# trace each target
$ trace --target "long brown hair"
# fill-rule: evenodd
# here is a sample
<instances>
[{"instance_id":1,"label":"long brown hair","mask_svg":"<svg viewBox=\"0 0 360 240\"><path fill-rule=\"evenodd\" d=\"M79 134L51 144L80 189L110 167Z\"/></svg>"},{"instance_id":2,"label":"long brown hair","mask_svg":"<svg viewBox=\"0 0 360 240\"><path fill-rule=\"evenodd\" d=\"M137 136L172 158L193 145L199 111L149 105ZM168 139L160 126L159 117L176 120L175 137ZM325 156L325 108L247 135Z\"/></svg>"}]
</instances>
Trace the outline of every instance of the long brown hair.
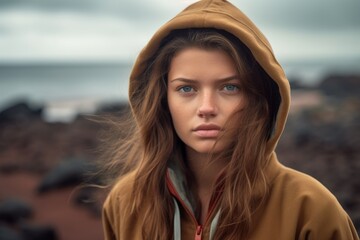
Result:
<instances>
[{"instance_id":1,"label":"long brown hair","mask_svg":"<svg viewBox=\"0 0 360 240\"><path fill-rule=\"evenodd\" d=\"M247 99L247 105L241 111L236 113L227 123L231 132L232 140L228 147L216 158L222 158L228 162L224 175L220 182L222 189L220 204L221 213L214 239L239 239L246 236L251 229L252 217L255 210L260 207L262 201L266 197L267 185L264 169L268 161L266 154L266 143L271 136L280 102L280 98L277 85L273 81L258 64L247 47L239 40L231 34L225 31L212 29L185 29L172 31L162 42L156 54L142 63L146 66L144 72L134 78L133 88L129 97L131 108L130 120L132 125L124 141L114 149L111 166L125 158L124 172L135 172L136 176L132 194L133 200L127 208L129 212L123 214L134 214L138 211L144 211L144 219L139 219L143 225L143 236L147 239L172 239L173 209L172 198L166 186L165 177L169 159L183 162L183 144L176 135L173 128L166 97L167 87L167 77L172 58L180 51L189 47L196 47L207 50L221 50L228 54L233 60L236 65L241 81L241 87ZM143 205L143 199L147 199L148 203Z\"/></svg>"}]
</instances>

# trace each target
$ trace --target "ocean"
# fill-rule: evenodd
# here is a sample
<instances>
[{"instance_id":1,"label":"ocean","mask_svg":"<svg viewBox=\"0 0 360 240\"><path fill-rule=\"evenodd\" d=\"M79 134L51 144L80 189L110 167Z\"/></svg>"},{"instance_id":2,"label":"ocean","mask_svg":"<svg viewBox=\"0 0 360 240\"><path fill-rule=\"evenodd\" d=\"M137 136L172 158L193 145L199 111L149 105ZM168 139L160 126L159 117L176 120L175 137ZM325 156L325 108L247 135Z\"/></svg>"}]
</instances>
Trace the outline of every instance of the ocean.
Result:
<instances>
[{"instance_id":1,"label":"ocean","mask_svg":"<svg viewBox=\"0 0 360 240\"><path fill-rule=\"evenodd\" d=\"M5 108L18 102L26 102L32 107L44 106L43 112L45 120L50 121L71 121L79 113L92 113L99 105L114 102L127 101L128 81L131 65L123 64L46 64L42 65L38 64L36 65L18 65L0 66L0 111Z\"/></svg>"}]
</instances>

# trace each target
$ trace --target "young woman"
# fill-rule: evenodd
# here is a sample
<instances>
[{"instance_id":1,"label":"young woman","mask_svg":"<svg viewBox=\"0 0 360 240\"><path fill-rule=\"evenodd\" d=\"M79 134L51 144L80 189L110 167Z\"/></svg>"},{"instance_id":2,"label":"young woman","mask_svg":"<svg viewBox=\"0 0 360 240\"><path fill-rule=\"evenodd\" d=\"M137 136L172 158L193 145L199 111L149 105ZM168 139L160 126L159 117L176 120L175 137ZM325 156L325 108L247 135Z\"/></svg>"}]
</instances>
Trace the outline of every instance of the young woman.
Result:
<instances>
[{"instance_id":1,"label":"young woman","mask_svg":"<svg viewBox=\"0 0 360 240\"><path fill-rule=\"evenodd\" d=\"M116 181L104 204L103 217L105 239L251 239L255 240L272 239L282 240L297 239L359 239L352 222L332 194L313 178L283 166L278 162L274 150L284 127L289 107L290 97L289 84L266 39L245 15L227 1L215 0L202 0L190 6L162 27L153 37L137 59L130 78L129 96L133 123L133 127L128 129L128 139L115 153L114 159L126 160L123 174Z\"/></svg>"}]
</instances>

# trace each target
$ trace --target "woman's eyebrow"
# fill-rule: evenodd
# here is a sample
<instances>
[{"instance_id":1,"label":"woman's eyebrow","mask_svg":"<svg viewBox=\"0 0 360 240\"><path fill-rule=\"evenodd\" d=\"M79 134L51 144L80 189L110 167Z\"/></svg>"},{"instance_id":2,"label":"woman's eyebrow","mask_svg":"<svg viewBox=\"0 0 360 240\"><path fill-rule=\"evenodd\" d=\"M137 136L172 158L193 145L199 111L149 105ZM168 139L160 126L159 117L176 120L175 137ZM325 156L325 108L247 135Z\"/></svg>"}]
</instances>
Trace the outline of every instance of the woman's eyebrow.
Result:
<instances>
[{"instance_id":1,"label":"woman's eyebrow","mask_svg":"<svg viewBox=\"0 0 360 240\"><path fill-rule=\"evenodd\" d=\"M230 76L225 78L217 79L216 82L227 82L233 80L239 80L239 79L238 75L232 75L234 76ZM170 81L170 82L179 81L189 83L194 83L199 81L195 79L181 78L176 78L171 80Z\"/></svg>"},{"instance_id":2,"label":"woman's eyebrow","mask_svg":"<svg viewBox=\"0 0 360 240\"><path fill-rule=\"evenodd\" d=\"M179 81L183 82L192 83L197 82L197 80L184 78L176 78L169 81L172 82Z\"/></svg>"},{"instance_id":3,"label":"woman's eyebrow","mask_svg":"<svg viewBox=\"0 0 360 240\"><path fill-rule=\"evenodd\" d=\"M227 82L233 80L240 80L240 79L238 75L234 75L232 76L216 80L216 82Z\"/></svg>"}]
</instances>

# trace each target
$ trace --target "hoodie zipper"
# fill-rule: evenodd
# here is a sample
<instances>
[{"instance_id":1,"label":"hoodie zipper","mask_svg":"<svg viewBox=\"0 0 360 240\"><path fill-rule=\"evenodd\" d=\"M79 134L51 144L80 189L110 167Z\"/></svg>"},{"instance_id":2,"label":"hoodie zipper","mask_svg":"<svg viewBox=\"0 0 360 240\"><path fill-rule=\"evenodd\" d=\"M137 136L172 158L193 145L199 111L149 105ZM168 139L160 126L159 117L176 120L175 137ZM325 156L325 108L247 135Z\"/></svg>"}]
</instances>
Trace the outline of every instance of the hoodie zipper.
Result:
<instances>
[{"instance_id":1,"label":"hoodie zipper","mask_svg":"<svg viewBox=\"0 0 360 240\"><path fill-rule=\"evenodd\" d=\"M198 225L196 230L195 239L196 240L201 240L202 238L202 226L200 225Z\"/></svg>"},{"instance_id":2,"label":"hoodie zipper","mask_svg":"<svg viewBox=\"0 0 360 240\"><path fill-rule=\"evenodd\" d=\"M217 196L215 200L209 209L204 225L199 224L192 212L190 210L184 202L178 193L171 180L171 179L168 172L167 175L167 179L168 177L167 183L170 191L176 198L181 204L184 208L188 215L191 216L192 219L196 227L195 235L194 239L197 240L202 240L203 226L206 226L213 211L214 211L216 203L219 197Z\"/></svg>"}]
</instances>

